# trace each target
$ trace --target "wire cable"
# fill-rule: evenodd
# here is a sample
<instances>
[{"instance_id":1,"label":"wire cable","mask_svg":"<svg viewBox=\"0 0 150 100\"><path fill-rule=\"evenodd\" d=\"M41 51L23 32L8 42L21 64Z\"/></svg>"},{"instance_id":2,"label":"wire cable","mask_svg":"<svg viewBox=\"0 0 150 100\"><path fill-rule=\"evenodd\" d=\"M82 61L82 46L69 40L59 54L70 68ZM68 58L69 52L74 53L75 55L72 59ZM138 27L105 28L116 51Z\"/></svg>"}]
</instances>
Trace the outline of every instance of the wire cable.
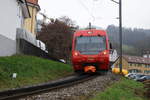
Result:
<instances>
[{"instance_id":1,"label":"wire cable","mask_svg":"<svg viewBox=\"0 0 150 100\"><path fill-rule=\"evenodd\" d=\"M91 17L92 17L92 18L94 22L95 18L86 5L80 0L78 0L79 4L81 4L82 7L84 7L84 9L88 12Z\"/></svg>"}]
</instances>

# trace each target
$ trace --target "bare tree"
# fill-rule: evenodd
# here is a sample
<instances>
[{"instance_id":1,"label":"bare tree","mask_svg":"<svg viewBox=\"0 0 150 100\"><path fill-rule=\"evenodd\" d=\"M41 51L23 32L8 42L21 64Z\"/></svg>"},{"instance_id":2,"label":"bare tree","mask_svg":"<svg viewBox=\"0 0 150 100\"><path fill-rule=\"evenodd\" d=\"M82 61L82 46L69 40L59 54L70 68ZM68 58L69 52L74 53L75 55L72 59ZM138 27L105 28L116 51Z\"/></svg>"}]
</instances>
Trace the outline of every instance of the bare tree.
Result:
<instances>
[{"instance_id":1,"label":"bare tree","mask_svg":"<svg viewBox=\"0 0 150 100\"><path fill-rule=\"evenodd\" d=\"M60 59L63 59L68 60L70 57L72 41L72 37L74 32L76 29L75 25L72 20L67 17L62 17L58 19L52 19L51 17L51 21L50 23L46 25L46 24L44 25L43 23L41 31L38 34L37 38L45 43L49 52L49 54L53 57Z\"/></svg>"}]
</instances>

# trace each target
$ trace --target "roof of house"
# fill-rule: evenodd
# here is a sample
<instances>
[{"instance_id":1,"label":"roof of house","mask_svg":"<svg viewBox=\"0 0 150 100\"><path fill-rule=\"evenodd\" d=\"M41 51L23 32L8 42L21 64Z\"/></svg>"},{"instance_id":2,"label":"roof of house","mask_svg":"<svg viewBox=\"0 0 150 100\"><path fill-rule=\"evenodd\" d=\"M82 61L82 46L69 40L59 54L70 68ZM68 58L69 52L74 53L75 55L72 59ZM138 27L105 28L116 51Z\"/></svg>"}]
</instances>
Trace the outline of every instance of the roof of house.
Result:
<instances>
[{"instance_id":1,"label":"roof of house","mask_svg":"<svg viewBox=\"0 0 150 100\"><path fill-rule=\"evenodd\" d=\"M38 0L26 0L28 5L36 7L39 12L40 8L40 7L38 3Z\"/></svg>"},{"instance_id":2,"label":"roof of house","mask_svg":"<svg viewBox=\"0 0 150 100\"><path fill-rule=\"evenodd\" d=\"M146 64L150 64L150 58L146 58L137 56L133 56L123 55L123 56L128 62L133 63L137 63Z\"/></svg>"},{"instance_id":3,"label":"roof of house","mask_svg":"<svg viewBox=\"0 0 150 100\"><path fill-rule=\"evenodd\" d=\"M27 0L28 3L32 3L33 4L38 5L38 0Z\"/></svg>"}]
</instances>

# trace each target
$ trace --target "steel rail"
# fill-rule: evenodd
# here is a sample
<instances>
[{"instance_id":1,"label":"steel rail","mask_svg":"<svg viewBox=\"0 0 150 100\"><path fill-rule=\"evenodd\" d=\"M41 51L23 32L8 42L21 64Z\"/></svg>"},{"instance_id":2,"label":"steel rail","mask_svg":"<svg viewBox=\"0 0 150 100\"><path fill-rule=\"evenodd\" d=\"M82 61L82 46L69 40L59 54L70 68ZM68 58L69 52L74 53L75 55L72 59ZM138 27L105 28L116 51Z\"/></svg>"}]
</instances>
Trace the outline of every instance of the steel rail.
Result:
<instances>
[{"instance_id":1,"label":"steel rail","mask_svg":"<svg viewBox=\"0 0 150 100\"><path fill-rule=\"evenodd\" d=\"M27 96L35 94L42 93L56 89L57 89L70 86L72 85L86 81L96 77L98 75L93 75L85 74L83 75L77 75L71 78L67 78L63 80L54 82L51 82L47 83L34 86L27 87L15 89L3 91L0 92L0 100L12 100L21 98Z\"/></svg>"}]
</instances>

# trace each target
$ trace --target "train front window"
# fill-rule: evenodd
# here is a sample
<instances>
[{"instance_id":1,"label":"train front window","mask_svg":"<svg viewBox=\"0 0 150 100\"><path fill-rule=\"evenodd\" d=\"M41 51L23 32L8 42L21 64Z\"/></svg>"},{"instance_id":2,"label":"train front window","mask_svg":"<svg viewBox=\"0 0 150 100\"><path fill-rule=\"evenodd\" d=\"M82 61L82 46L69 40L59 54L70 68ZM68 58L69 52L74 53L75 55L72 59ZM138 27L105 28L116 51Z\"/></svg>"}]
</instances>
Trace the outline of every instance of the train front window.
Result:
<instances>
[{"instance_id":1,"label":"train front window","mask_svg":"<svg viewBox=\"0 0 150 100\"><path fill-rule=\"evenodd\" d=\"M90 37L92 36L88 36L86 37L77 37L76 40L76 50L83 54L96 54L104 50L106 50L106 41L105 36L94 36Z\"/></svg>"}]
</instances>

